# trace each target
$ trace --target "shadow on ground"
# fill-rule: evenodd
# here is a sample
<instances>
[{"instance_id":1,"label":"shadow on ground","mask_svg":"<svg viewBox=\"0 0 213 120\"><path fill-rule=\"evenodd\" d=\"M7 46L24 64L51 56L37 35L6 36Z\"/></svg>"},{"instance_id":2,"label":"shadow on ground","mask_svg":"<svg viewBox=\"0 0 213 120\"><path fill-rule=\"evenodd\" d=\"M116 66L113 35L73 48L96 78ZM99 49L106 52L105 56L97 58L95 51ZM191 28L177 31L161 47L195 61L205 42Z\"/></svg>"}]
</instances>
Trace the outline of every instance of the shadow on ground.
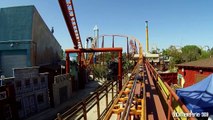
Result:
<instances>
[{"instance_id":1,"label":"shadow on ground","mask_svg":"<svg viewBox=\"0 0 213 120\"><path fill-rule=\"evenodd\" d=\"M104 82L104 80L98 81L100 80L92 80L90 81L86 84L84 89L81 89L72 93L71 98L62 104L54 108L50 108L42 112L30 117L31 118L27 118L27 120L52 120L56 118L57 117L57 113L63 113L79 102L84 99L91 94L98 88L101 87Z\"/></svg>"}]
</instances>

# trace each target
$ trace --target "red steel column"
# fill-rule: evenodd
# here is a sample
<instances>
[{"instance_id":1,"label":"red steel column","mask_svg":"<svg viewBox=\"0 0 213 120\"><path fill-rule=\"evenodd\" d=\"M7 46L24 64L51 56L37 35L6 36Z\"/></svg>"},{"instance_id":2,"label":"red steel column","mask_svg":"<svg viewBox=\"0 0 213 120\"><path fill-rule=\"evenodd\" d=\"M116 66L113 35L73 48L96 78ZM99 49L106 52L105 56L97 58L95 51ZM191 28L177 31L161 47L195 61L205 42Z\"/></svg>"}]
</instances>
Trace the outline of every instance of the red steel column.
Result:
<instances>
[{"instance_id":1,"label":"red steel column","mask_svg":"<svg viewBox=\"0 0 213 120\"><path fill-rule=\"evenodd\" d=\"M83 52L79 52L78 54L78 58L79 66L80 68L81 66L82 61L81 60L82 54L81 53Z\"/></svg>"},{"instance_id":2,"label":"red steel column","mask_svg":"<svg viewBox=\"0 0 213 120\"><path fill-rule=\"evenodd\" d=\"M70 60L69 53L66 53L66 73L67 75L70 71Z\"/></svg>"},{"instance_id":3,"label":"red steel column","mask_svg":"<svg viewBox=\"0 0 213 120\"><path fill-rule=\"evenodd\" d=\"M84 79L83 75L84 77L83 71L82 64L83 66L82 62L82 58L81 60L82 56L82 52L80 51L78 54L78 61L79 65L78 70L79 75L78 73L79 84L81 89L84 88L84 80L83 77Z\"/></svg>"},{"instance_id":4,"label":"red steel column","mask_svg":"<svg viewBox=\"0 0 213 120\"><path fill-rule=\"evenodd\" d=\"M119 53L118 57L119 61L118 62L118 76L119 88L119 92L122 88L122 51L119 51L118 55Z\"/></svg>"},{"instance_id":5,"label":"red steel column","mask_svg":"<svg viewBox=\"0 0 213 120\"><path fill-rule=\"evenodd\" d=\"M114 48L114 34L112 37L112 48ZM114 52L112 52L112 59L114 62Z\"/></svg>"}]
</instances>

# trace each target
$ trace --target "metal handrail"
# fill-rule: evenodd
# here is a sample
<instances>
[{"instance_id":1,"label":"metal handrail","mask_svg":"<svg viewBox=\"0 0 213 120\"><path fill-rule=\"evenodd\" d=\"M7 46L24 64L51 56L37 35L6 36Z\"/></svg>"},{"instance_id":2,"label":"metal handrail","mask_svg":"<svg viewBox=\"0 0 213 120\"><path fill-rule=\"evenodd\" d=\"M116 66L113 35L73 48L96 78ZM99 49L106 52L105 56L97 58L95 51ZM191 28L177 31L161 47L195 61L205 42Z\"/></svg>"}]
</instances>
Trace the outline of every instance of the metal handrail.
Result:
<instances>
[{"instance_id":1,"label":"metal handrail","mask_svg":"<svg viewBox=\"0 0 213 120\"><path fill-rule=\"evenodd\" d=\"M116 81L112 82L108 82L98 89L92 94L85 99L81 101L74 106L69 109L63 113L62 114L58 113L57 116L58 117L54 119L57 120L65 120L71 118L78 113L81 112L79 115L78 117L80 120L83 116L84 120L87 120L87 114L96 104L97 106L97 111L99 111L97 114L98 118L100 118L102 114L103 117L103 112L101 115L100 112L100 105L98 105L100 101L100 100L104 98L104 96L107 96L108 92L112 90L113 93L115 85L117 87L118 82ZM109 109L109 105L111 105L112 104L114 100L117 95L113 96L112 97L112 101L107 105L106 109ZM109 99L106 97L107 101ZM82 111L84 112L82 114L81 110ZM103 92L104 91L106 92Z\"/></svg>"},{"instance_id":2,"label":"metal handrail","mask_svg":"<svg viewBox=\"0 0 213 120\"><path fill-rule=\"evenodd\" d=\"M162 81L162 79L160 75L148 61L146 61L147 68L148 68L152 75L152 77L153 75L157 83L157 87L159 91L160 89L161 94L163 95L164 99L166 102L168 106L168 120L172 119L171 118L171 115L174 110L172 107L172 101L173 103L172 99L173 100L172 98L174 98L174 101L178 103L178 104L181 108L183 112L188 113L190 113L189 109L187 108L179 98L177 95L167 83ZM193 120L196 118L191 117L187 117L191 120ZM167 94L166 90L167 91L169 92L168 96ZM162 87L162 85L164 86L166 87Z\"/></svg>"}]
</instances>

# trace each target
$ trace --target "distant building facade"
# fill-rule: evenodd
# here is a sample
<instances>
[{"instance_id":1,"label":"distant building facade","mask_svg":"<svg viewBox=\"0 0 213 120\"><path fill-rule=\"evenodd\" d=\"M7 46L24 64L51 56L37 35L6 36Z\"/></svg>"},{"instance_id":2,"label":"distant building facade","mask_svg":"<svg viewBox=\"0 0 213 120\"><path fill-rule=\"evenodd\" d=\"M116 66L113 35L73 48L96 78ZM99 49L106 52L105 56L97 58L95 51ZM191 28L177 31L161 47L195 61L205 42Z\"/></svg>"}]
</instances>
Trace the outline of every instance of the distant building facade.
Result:
<instances>
[{"instance_id":1,"label":"distant building facade","mask_svg":"<svg viewBox=\"0 0 213 120\"><path fill-rule=\"evenodd\" d=\"M26 68L18 68L14 69L14 80L16 96L16 100L18 111L19 116L21 119L24 118L28 117L32 115L50 107L48 92L48 73L39 73L39 67L28 67Z\"/></svg>"},{"instance_id":2,"label":"distant building facade","mask_svg":"<svg viewBox=\"0 0 213 120\"><path fill-rule=\"evenodd\" d=\"M16 68L36 66L41 66L49 64L53 64L60 61L61 47L43 20L34 6L23 6L19 7L1 8L0 11L0 19L1 23L0 30L0 75L4 75L7 77L13 76L12 68Z\"/></svg>"},{"instance_id":3,"label":"distant building facade","mask_svg":"<svg viewBox=\"0 0 213 120\"><path fill-rule=\"evenodd\" d=\"M167 71L168 70L169 62L170 61L169 57L166 57L159 54L154 54L145 52L144 54L143 52L143 56L148 60L149 60L150 63L156 68L158 69L156 70L163 71Z\"/></svg>"},{"instance_id":4,"label":"distant building facade","mask_svg":"<svg viewBox=\"0 0 213 120\"><path fill-rule=\"evenodd\" d=\"M72 91L72 82L71 75L69 74L65 74L61 75L58 75L54 77L53 89L54 97L53 95L54 99L54 105L55 107L65 102L69 99L70 99Z\"/></svg>"},{"instance_id":5,"label":"distant building facade","mask_svg":"<svg viewBox=\"0 0 213 120\"><path fill-rule=\"evenodd\" d=\"M208 59L203 59L195 61L183 63L181 64L177 64L178 69L178 73L179 75L177 76L180 76L179 79L178 83L183 87L187 87L192 85L200 81L209 75L213 73L213 58L206 58Z\"/></svg>"}]
</instances>

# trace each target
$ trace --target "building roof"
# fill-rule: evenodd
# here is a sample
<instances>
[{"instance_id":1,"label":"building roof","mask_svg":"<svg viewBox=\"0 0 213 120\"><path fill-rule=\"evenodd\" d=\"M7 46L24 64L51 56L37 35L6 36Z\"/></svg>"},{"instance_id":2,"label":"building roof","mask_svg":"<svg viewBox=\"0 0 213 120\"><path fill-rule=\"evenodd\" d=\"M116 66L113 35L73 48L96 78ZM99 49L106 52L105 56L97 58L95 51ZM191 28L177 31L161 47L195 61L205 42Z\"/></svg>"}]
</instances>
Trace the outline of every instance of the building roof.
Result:
<instances>
[{"instance_id":1,"label":"building roof","mask_svg":"<svg viewBox=\"0 0 213 120\"><path fill-rule=\"evenodd\" d=\"M159 54L146 53L144 53L144 56L148 58L159 58Z\"/></svg>"},{"instance_id":2,"label":"building roof","mask_svg":"<svg viewBox=\"0 0 213 120\"><path fill-rule=\"evenodd\" d=\"M181 64L177 64L178 67L196 67L209 68L213 68L213 57L211 58L203 59L195 61L183 63Z\"/></svg>"}]
</instances>

